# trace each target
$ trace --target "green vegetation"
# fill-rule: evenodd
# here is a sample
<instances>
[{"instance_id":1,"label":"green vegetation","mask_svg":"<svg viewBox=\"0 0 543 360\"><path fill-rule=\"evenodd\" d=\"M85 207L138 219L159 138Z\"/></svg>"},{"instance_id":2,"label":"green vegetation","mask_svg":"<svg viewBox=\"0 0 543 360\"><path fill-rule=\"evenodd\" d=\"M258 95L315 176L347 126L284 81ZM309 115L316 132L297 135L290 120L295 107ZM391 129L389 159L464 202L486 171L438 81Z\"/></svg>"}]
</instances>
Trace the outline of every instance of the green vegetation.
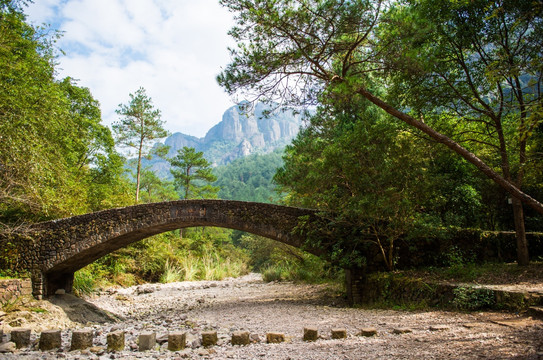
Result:
<instances>
[{"instance_id":1,"label":"green vegetation","mask_svg":"<svg viewBox=\"0 0 543 360\"><path fill-rule=\"evenodd\" d=\"M0 230L7 231L22 223L68 216L128 204L129 200L127 193L129 184L123 175L123 159L115 150L110 129L101 124L99 104L92 96L89 89L80 87L70 78L55 80L55 42L57 34L27 25L19 1L0 1L0 31L2 45L0 51L0 141Z\"/></svg>"},{"instance_id":2,"label":"green vegetation","mask_svg":"<svg viewBox=\"0 0 543 360\"><path fill-rule=\"evenodd\" d=\"M231 242L231 231L217 228L193 228L184 230L182 239L177 232L164 233L146 239L110 254L104 257L75 273L74 286L78 294L88 294L100 288L115 284L123 286L130 286L147 282L167 282L192 280L219 280L229 277L236 277L247 274L249 270L249 257L245 251L234 246Z\"/></svg>"},{"instance_id":3,"label":"green vegetation","mask_svg":"<svg viewBox=\"0 0 543 360\"><path fill-rule=\"evenodd\" d=\"M169 133L163 128L164 122L160 119L161 115L160 110L154 108L151 98L147 96L145 89L141 87L133 94L129 94L131 101L127 104L120 104L117 112L122 118L112 126L115 133L117 143L122 146L136 149L137 153L136 180L135 202L139 203L140 179L142 168L142 157L150 157L154 154L163 155L169 150L165 147L151 147L153 140L166 137Z\"/></svg>"},{"instance_id":4,"label":"green vegetation","mask_svg":"<svg viewBox=\"0 0 543 360\"><path fill-rule=\"evenodd\" d=\"M196 152L194 148L184 147L172 158L169 161L172 167L170 171L174 178L174 183L176 188L182 195L183 199L210 198L215 198L219 188L209 185L218 179L212 172L211 165L203 156L203 152Z\"/></svg>"},{"instance_id":5,"label":"green vegetation","mask_svg":"<svg viewBox=\"0 0 543 360\"><path fill-rule=\"evenodd\" d=\"M343 273L341 269L332 266L327 262L311 254L285 244L258 236L249 234L243 234L234 242L248 254L249 264L253 270L262 273L264 281L300 281L312 283L333 282L341 282L343 278Z\"/></svg>"},{"instance_id":6,"label":"green vegetation","mask_svg":"<svg viewBox=\"0 0 543 360\"><path fill-rule=\"evenodd\" d=\"M454 279L479 280L486 269L499 270L501 265L481 265L475 249L486 235L499 242L507 237L479 230L516 230L517 263L530 270L526 231L543 231L543 170L542 73L543 5L533 0L476 1L410 0L401 2L328 0L274 1L220 0L223 5L235 13L237 24L230 33L239 46L232 50L232 61L217 79L231 94L239 91L293 105L311 105L311 117L293 143L282 152L247 157L213 170L202 154L186 146L171 160L173 181L166 181L141 166L142 157L164 154L165 148L152 147L151 140L166 136L160 114L142 87L130 96L129 103L119 105L120 120L113 126L117 145L109 128L101 124L100 106L87 88L80 87L72 78L56 79L56 33L28 25L22 10L23 0L0 1L0 233L23 231L25 224L133 204L133 187L137 203L218 196L225 199L273 202L320 209L324 219L316 224L302 218L296 231L306 234L309 245L327 248L324 260L272 241L225 229L201 228L157 235L112 253L76 273L75 286L79 294L88 294L108 284L132 285L144 282L213 279L242 275L251 269L262 272L268 281L287 280L315 282L338 279L339 270L325 260L337 265L389 271L369 279L384 284L376 298L421 299L419 305L429 305L425 296L437 290L424 281L400 276L393 272L405 258L428 254L425 245L447 244L427 258L449 268L424 272ZM492 306L489 295L469 288L458 288L452 301L458 309ZM137 149L135 185L125 172L127 162L115 149L115 145ZM16 247L9 243L0 250L4 264L17 259ZM216 153L233 144L217 144ZM467 239L477 243L470 248L461 243ZM7 269L0 269L2 276L14 275Z\"/></svg>"},{"instance_id":7,"label":"green vegetation","mask_svg":"<svg viewBox=\"0 0 543 360\"><path fill-rule=\"evenodd\" d=\"M266 202L274 203L279 201L280 197L275 188L273 178L277 170L283 163L282 158L283 150L277 150L268 154L255 154L238 159L227 165L213 169L218 180L213 184L220 188L218 195L222 199L249 201Z\"/></svg>"},{"instance_id":8,"label":"green vegetation","mask_svg":"<svg viewBox=\"0 0 543 360\"><path fill-rule=\"evenodd\" d=\"M242 92L258 98L277 99L292 105L319 103L317 118L287 153L285 169L277 178L286 191L293 189L289 201L313 204L324 210L339 211L340 218L331 221L367 225L363 235L338 241L336 258L350 257L361 266L365 260L358 254L364 241L377 245L388 270L394 267L394 244L400 234L417 230L438 219L446 223L459 220L454 213L441 220L429 198L433 196L442 204L457 201L464 218L469 219L468 212L477 211L482 200L495 204L511 197L509 221L516 230L518 263L525 266L529 261L525 232L523 203L531 207L539 220L543 211L543 204L525 192L541 198L540 179L530 185L539 166L527 165L538 163L542 156L531 149L540 148L542 96L540 91L542 79L541 42L543 28L541 4L528 0L482 1L414 0L405 2L304 0L294 3L288 0L251 2L243 0L221 0L221 4L236 14L237 25L229 32L239 46L232 50L232 61L218 77L219 83L230 93ZM439 168L448 169L454 183L452 188L440 181ZM290 174L300 165L304 166L303 177ZM365 146L357 145L355 139L361 139ZM467 179L455 176L467 174Z\"/></svg>"},{"instance_id":9,"label":"green vegetation","mask_svg":"<svg viewBox=\"0 0 543 360\"><path fill-rule=\"evenodd\" d=\"M543 281L543 263L539 261L533 261L528 267L518 267L511 263L488 263L484 264L468 263L460 263L449 266L441 267L434 267L400 271L399 273L409 277L422 279L428 282L442 281L462 283L467 282L481 284L502 284L517 283L533 281Z\"/></svg>"},{"instance_id":10,"label":"green vegetation","mask_svg":"<svg viewBox=\"0 0 543 360\"><path fill-rule=\"evenodd\" d=\"M374 273L368 276L368 290L365 296L365 306L372 308L392 308L406 310L421 310L433 307L466 311L472 311L489 309L523 311L540 301L537 296L528 296L522 292L514 293L503 292L484 287L485 284L492 285L539 281L543 281L543 263L535 262L526 267L520 267L514 264L487 264L480 266L473 264L462 266L458 265L441 268L428 268L415 270Z\"/></svg>"}]
</instances>

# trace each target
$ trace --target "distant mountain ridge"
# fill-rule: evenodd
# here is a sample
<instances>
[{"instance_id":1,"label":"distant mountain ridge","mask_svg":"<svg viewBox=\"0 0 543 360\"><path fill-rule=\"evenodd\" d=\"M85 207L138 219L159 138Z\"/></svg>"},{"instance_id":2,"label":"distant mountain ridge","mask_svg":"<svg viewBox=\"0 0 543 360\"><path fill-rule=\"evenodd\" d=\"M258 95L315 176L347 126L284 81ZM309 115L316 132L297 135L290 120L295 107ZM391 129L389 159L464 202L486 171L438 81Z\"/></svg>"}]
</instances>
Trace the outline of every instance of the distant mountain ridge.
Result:
<instances>
[{"instance_id":1,"label":"distant mountain ridge","mask_svg":"<svg viewBox=\"0 0 543 360\"><path fill-rule=\"evenodd\" d=\"M283 147L290 143L297 134L302 122L302 116L292 111L279 108L258 102L252 108L248 103L244 102L229 108L225 111L220 122L211 128L202 139L181 133L175 133L165 139L164 144L170 147L167 158L175 156L179 150L185 146L194 148L204 153L205 158L215 166L228 164L236 159L256 153L268 153L278 148ZM161 177L170 178L169 163L161 158L143 162L145 166L149 166Z\"/></svg>"}]
</instances>

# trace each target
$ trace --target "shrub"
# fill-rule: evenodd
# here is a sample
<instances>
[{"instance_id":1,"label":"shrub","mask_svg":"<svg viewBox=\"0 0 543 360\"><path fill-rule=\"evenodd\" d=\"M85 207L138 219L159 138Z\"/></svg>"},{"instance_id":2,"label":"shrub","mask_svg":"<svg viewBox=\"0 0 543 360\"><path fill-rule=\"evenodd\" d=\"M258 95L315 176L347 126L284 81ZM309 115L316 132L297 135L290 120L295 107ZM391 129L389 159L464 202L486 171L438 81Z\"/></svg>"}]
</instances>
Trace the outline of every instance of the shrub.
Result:
<instances>
[{"instance_id":1,"label":"shrub","mask_svg":"<svg viewBox=\"0 0 543 360\"><path fill-rule=\"evenodd\" d=\"M487 308L492 308L496 301L492 290L479 288L475 288L471 286L461 286L463 287L458 287L453 290L454 298L452 302L454 307L459 310L475 310Z\"/></svg>"}]
</instances>

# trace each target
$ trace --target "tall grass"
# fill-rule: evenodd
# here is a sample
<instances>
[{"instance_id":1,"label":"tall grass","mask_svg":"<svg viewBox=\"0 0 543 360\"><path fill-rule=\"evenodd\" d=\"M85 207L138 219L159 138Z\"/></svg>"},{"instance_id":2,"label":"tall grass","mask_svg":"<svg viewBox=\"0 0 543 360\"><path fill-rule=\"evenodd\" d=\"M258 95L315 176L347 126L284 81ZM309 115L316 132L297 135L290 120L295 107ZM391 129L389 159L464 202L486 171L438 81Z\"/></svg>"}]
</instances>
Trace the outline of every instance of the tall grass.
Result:
<instances>
[{"instance_id":1,"label":"tall grass","mask_svg":"<svg viewBox=\"0 0 543 360\"><path fill-rule=\"evenodd\" d=\"M206 231L186 231L183 238L174 233L167 233L156 235L121 249L102 258L76 273L74 281L74 286L77 293L81 295L89 294L101 287L112 285L129 286L146 282L160 282L164 283L180 281L209 280L219 280L229 277L237 277L249 273L249 258L245 251L234 246L230 240L229 233L206 227Z\"/></svg>"},{"instance_id":2,"label":"tall grass","mask_svg":"<svg viewBox=\"0 0 543 360\"><path fill-rule=\"evenodd\" d=\"M215 280L221 280L228 277L238 277L247 274L249 270L245 262L241 259L233 260L229 257L222 257L216 252L205 251L203 255L199 256L192 253L187 253L184 257L180 258L177 264L166 261L163 274L159 280L164 283L178 281Z\"/></svg>"},{"instance_id":3,"label":"tall grass","mask_svg":"<svg viewBox=\"0 0 543 360\"><path fill-rule=\"evenodd\" d=\"M160 278L160 282L163 283L168 283L182 281L183 279L183 270L179 267L175 265L170 263L169 260L166 260L164 271L161 276Z\"/></svg>"},{"instance_id":4,"label":"tall grass","mask_svg":"<svg viewBox=\"0 0 543 360\"><path fill-rule=\"evenodd\" d=\"M269 264L260 270L264 281L268 282L275 281L297 281L309 283L340 282L342 278L341 270L331 267L325 262L314 256L308 254L304 256L304 261L294 260L284 260Z\"/></svg>"}]
</instances>

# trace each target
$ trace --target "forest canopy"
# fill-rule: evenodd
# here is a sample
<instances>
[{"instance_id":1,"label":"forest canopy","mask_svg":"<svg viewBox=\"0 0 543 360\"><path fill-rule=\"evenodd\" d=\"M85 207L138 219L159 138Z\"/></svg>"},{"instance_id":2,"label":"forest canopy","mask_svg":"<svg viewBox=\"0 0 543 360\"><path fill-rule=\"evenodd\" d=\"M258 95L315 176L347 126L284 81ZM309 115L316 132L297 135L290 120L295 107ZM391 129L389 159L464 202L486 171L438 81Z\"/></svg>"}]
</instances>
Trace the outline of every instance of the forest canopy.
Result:
<instances>
[{"instance_id":1,"label":"forest canopy","mask_svg":"<svg viewBox=\"0 0 543 360\"><path fill-rule=\"evenodd\" d=\"M282 101L295 105L319 104L324 111L341 115L355 111L359 121L368 121L367 107L376 107L406 131L435 143L441 144L468 162L510 196L516 233L519 264L526 264L529 260L526 238L524 203L541 215L543 211L540 193L540 180L528 184L540 170L541 159L542 103L541 92L542 78L543 4L529 0L476 1L414 0L393 2L360 0L350 1L330 0L272 1L220 0L222 4L235 14L236 24L229 33L238 45L230 51L232 60L218 78L219 83L230 93L240 93L259 98ZM345 179L337 179L333 192L346 186ZM299 140L296 151L314 151ZM314 196L320 197L317 183L313 182ZM336 126L336 122L326 122L323 127ZM304 164L316 159L306 155ZM341 131L345 127L333 127L332 132ZM291 182L286 184L295 187L300 184ZM398 160L388 156L389 161Z\"/></svg>"}]
</instances>

